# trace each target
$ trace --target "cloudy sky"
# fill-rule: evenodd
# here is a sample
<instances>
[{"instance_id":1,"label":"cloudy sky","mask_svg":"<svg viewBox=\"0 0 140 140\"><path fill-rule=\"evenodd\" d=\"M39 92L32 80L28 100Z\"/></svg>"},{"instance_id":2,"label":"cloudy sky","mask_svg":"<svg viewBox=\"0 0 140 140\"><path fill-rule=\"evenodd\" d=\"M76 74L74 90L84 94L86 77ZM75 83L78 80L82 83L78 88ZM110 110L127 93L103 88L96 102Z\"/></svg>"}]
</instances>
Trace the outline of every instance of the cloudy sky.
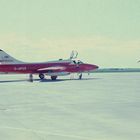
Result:
<instances>
[{"instance_id":1,"label":"cloudy sky","mask_svg":"<svg viewBox=\"0 0 140 140\"><path fill-rule=\"evenodd\" d=\"M68 58L71 51L76 49L79 53L79 58L86 62L97 64L101 67L140 67L140 66L137 62L140 58L140 0L0 0L0 48L11 54L17 58L26 61L45 61L53 59L64 58Z\"/></svg>"}]
</instances>

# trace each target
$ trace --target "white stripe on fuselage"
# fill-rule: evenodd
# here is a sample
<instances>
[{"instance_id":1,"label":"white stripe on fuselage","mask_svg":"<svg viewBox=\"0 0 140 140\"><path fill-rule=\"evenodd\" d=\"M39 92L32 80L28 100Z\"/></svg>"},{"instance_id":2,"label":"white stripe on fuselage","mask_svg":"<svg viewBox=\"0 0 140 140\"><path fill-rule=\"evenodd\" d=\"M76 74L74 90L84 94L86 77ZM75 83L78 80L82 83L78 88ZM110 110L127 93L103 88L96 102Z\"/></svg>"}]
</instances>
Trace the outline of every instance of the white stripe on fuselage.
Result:
<instances>
[{"instance_id":1,"label":"white stripe on fuselage","mask_svg":"<svg viewBox=\"0 0 140 140\"><path fill-rule=\"evenodd\" d=\"M38 71L51 70L65 70L66 68L67 67L55 66L57 67L53 66L55 67L50 67L38 69Z\"/></svg>"}]
</instances>

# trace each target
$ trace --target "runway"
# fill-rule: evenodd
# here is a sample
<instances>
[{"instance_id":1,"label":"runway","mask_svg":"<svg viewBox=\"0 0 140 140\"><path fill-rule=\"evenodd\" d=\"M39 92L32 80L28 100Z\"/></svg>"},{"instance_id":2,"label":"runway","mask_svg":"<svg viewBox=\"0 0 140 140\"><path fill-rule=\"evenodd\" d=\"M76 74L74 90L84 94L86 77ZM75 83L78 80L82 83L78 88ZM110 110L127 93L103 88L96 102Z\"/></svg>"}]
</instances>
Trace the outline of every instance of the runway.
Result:
<instances>
[{"instance_id":1,"label":"runway","mask_svg":"<svg viewBox=\"0 0 140 140\"><path fill-rule=\"evenodd\" d=\"M70 80L70 77L63 77L54 82L50 80L45 80L41 81L36 78L39 78L35 76L35 81L31 83L27 81L28 76L22 75L0 75L0 139L5 140L133 140L139 140L140 138L140 94L140 89L139 85L140 81L140 73L94 73L89 76L84 74L84 79L80 80Z\"/></svg>"}]
</instances>

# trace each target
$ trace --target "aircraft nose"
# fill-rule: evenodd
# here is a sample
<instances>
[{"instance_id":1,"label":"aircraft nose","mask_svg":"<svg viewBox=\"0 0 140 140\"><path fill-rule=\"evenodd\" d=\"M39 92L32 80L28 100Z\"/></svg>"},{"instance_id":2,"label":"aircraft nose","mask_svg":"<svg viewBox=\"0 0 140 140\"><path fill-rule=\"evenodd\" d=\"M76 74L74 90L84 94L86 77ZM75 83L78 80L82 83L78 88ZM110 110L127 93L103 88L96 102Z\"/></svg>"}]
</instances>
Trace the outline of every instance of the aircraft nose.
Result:
<instances>
[{"instance_id":1,"label":"aircraft nose","mask_svg":"<svg viewBox=\"0 0 140 140\"><path fill-rule=\"evenodd\" d=\"M95 69L98 69L99 67L100 66L94 65Z\"/></svg>"},{"instance_id":2,"label":"aircraft nose","mask_svg":"<svg viewBox=\"0 0 140 140\"><path fill-rule=\"evenodd\" d=\"M91 71L99 68L99 66L95 65L88 64L88 68L90 72Z\"/></svg>"}]
</instances>

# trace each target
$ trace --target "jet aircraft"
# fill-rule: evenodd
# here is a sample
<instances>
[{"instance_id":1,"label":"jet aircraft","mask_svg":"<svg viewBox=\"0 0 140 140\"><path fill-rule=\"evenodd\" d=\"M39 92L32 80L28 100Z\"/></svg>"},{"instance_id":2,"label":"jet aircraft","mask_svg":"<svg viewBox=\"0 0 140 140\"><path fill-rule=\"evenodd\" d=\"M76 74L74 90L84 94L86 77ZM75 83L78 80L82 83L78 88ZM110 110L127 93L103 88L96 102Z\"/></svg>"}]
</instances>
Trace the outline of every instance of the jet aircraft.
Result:
<instances>
[{"instance_id":1,"label":"jet aircraft","mask_svg":"<svg viewBox=\"0 0 140 140\"><path fill-rule=\"evenodd\" d=\"M46 75L50 76L52 80L56 80L58 76L63 76L68 75L72 73L78 73L79 75L79 79L82 79L82 73L85 72L89 73L93 71L94 70L98 69L98 67L97 65L84 63L81 61L76 59L78 54L77 51L72 51L70 58L64 60L62 59L57 60L53 61L44 62L38 63L40 62L34 63L28 63L20 61L12 57L2 50L0 50L0 73L9 74L9 73L24 74L29 74L29 81L33 82L33 76L34 74L38 74L40 79L42 80L45 78L45 74Z\"/></svg>"}]
</instances>

